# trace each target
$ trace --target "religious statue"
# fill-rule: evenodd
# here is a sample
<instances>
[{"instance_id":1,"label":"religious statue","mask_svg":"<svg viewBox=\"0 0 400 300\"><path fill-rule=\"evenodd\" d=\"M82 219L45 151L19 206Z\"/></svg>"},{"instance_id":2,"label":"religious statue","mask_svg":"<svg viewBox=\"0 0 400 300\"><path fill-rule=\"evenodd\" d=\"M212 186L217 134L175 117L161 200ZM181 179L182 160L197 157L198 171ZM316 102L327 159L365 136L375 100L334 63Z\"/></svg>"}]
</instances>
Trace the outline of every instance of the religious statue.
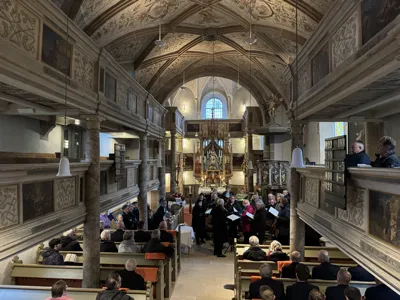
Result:
<instances>
[{"instance_id":1,"label":"religious statue","mask_svg":"<svg viewBox=\"0 0 400 300\"><path fill-rule=\"evenodd\" d=\"M282 101L283 103L283 98L280 97L280 98L276 95L272 95L270 96L269 96L266 102L265 108L266 110L268 121L268 123L273 124L275 124L276 112L276 108Z\"/></svg>"}]
</instances>

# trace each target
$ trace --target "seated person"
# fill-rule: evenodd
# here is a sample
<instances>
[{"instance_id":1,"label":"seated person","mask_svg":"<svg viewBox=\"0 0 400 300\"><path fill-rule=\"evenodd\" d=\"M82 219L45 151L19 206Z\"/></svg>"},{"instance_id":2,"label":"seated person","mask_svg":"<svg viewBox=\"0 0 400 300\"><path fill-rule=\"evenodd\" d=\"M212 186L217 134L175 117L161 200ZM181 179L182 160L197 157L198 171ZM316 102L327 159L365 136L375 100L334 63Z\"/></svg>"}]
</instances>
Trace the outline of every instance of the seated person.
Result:
<instances>
[{"instance_id":1,"label":"seated person","mask_svg":"<svg viewBox=\"0 0 400 300\"><path fill-rule=\"evenodd\" d=\"M271 242L270 246L270 250L268 254L267 255L267 260L278 262L276 261L288 261L289 259L288 255L282 251L282 246L280 242L275 240Z\"/></svg>"},{"instance_id":2,"label":"seated person","mask_svg":"<svg viewBox=\"0 0 400 300\"><path fill-rule=\"evenodd\" d=\"M273 272L271 266L267 263L265 263L260 266L259 272L262 279L250 283L248 296L249 299L256 299L254 298L260 299L260 286L267 286L272 289L277 300L284 299L284 286L282 282L272 279Z\"/></svg>"},{"instance_id":3,"label":"seated person","mask_svg":"<svg viewBox=\"0 0 400 300\"><path fill-rule=\"evenodd\" d=\"M377 157L375 161L371 163L372 167L390 168L399 167L400 167L400 161L398 157L397 157L395 153L396 141L392 138L388 136L383 136L379 142L378 151L380 153L376 154L376 158Z\"/></svg>"},{"instance_id":4,"label":"seated person","mask_svg":"<svg viewBox=\"0 0 400 300\"><path fill-rule=\"evenodd\" d=\"M144 221L139 221L137 224L137 230L135 233L135 241L138 243L147 243L151 238L151 233L147 231L144 231Z\"/></svg>"},{"instance_id":5,"label":"seated person","mask_svg":"<svg viewBox=\"0 0 400 300\"><path fill-rule=\"evenodd\" d=\"M255 261L265 261L266 259L266 255L265 251L260 248L259 245L259 239L255 236L251 236L249 239L250 246L243 254L243 259L245 259Z\"/></svg>"},{"instance_id":6,"label":"seated person","mask_svg":"<svg viewBox=\"0 0 400 300\"><path fill-rule=\"evenodd\" d=\"M146 288L146 284L144 279L141 275L136 273L136 271L137 263L135 259L131 258L126 261L124 270L118 272L121 277L122 280L121 285L122 288L127 288L131 290L145 290Z\"/></svg>"},{"instance_id":7,"label":"seated person","mask_svg":"<svg viewBox=\"0 0 400 300\"><path fill-rule=\"evenodd\" d=\"M363 142L359 140L354 141L351 146L352 154L346 155L345 162L346 167L357 167L358 164L361 164L370 165L371 163L370 159L368 155L365 151L365 147Z\"/></svg>"},{"instance_id":8,"label":"seated person","mask_svg":"<svg viewBox=\"0 0 400 300\"><path fill-rule=\"evenodd\" d=\"M174 248L170 246L166 246L161 243L160 238L160 230L157 229L152 231L151 236L151 240L147 242L142 251L146 253L163 253L167 255L168 257L172 257L174 252Z\"/></svg>"},{"instance_id":9,"label":"seated person","mask_svg":"<svg viewBox=\"0 0 400 300\"><path fill-rule=\"evenodd\" d=\"M104 229L108 229L111 228L111 220L110 220L106 211L105 211L100 214L100 221L103 222L104 226L103 230Z\"/></svg>"},{"instance_id":10,"label":"seated person","mask_svg":"<svg viewBox=\"0 0 400 300\"><path fill-rule=\"evenodd\" d=\"M134 236L134 231L125 231L123 236L123 240L119 246L118 251L120 253L126 252L133 253L141 253L141 247L135 243Z\"/></svg>"},{"instance_id":11,"label":"seated person","mask_svg":"<svg viewBox=\"0 0 400 300\"><path fill-rule=\"evenodd\" d=\"M272 300L276 299L273 290L268 286L261 286L260 288L260 292L261 300Z\"/></svg>"},{"instance_id":12,"label":"seated person","mask_svg":"<svg viewBox=\"0 0 400 300\"><path fill-rule=\"evenodd\" d=\"M63 256L59 252L62 246L61 244L61 240L58 238L56 238L49 241L49 247L45 248L41 254L43 258L42 264L45 265L64 265L64 260Z\"/></svg>"},{"instance_id":13,"label":"seated person","mask_svg":"<svg viewBox=\"0 0 400 300\"><path fill-rule=\"evenodd\" d=\"M47 300L74 300L68 296L67 295L67 286L65 281L61 280L60 280L53 284L53 285L51 289L51 297L44 299Z\"/></svg>"},{"instance_id":14,"label":"seated person","mask_svg":"<svg viewBox=\"0 0 400 300\"><path fill-rule=\"evenodd\" d=\"M296 276L297 282L294 284L287 287L286 292L286 300L308 300L310 292L314 289L319 290L319 287L317 286L312 285L307 282L310 276L310 272L308 267L301 263L296 266Z\"/></svg>"},{"instance_id":15,"label":"seated person","mask_svg":"<svg viewBox=\"0 0 400 300\"><path fill-rule=\"evenodd\" d=\"M359 289L355 287L350 287L349 285L344 291L345 299L348 300L362 300L362 298L361 293Z\"/></svg>"},{"instance_id":16,"label":"seated person","mask_svg":"<svg viewBox=\"0 0 400 300\"><path fill-rule=\"evenodd\" d=\"M340 269L341 268L337 266L330 263L330 261L328 251L324 250L320 250L318 254L318 262L320 262L320 266L315 266L312 271L312 278L314 279L327 280L335 280L337 279L337 275Z\"/></svg>"},{"instance_id":17,"label":"seated person","mask_svg":"<svg viewBox=\"0 0 400 300\"><path fill-rule=\"evenodd\" d=\"M161 242L166 242L173 243L174 241L173 235L169 232L167 230L167 225L166 221L162 221L159 225L160 234L160 238Z\"/></svg>"},{"instance_id":18,"label":"seated person","mask_svg":"<svg viewBox=\"0 0 400 300\"><path fill-rule=\"evenodd\" d=\"M122 228L123 226L123 222L118 222L116 225L116 229L115 231L111 233L111 241L116 242L121 242L123 241L124 231Z\"/></svg>"},{"instance_id":19,"label":"seated person","mask_svg":"<svg viewBox=\"0 0 400 300\"><path fill-rule=\"evenodd\" d=\"M60 250L61 251L83 251L79 243L76 239L77 239L77 236L75 235L75 231L76 230L72 229L68 231L64 233L64 234L60 239L62 246Z\"/></svg>"},{"instance_id":20,"label":"seated person","mask_svg":"<svg viewBox=\"0 0 400 300\"><path fill-rule=\"evenodd\" d=\"M281 273L281 278L289 278L296 279L296 271L295 271L297 266L301 261L301 256L300 252L296 251L293 251L291 254L290 259L292 262L291 264L283 267Z\"/></svg>"},{"instance_id":21,"label":"seated person","mask_svg":"<svg viewBox=\"0 0 400 300\"><path fill-rule=\"evenodd\" d=\"M100 248L100 252L118 252L118 250L114 242L112 241L111 240L111 236L110 231L106 230L104 230L101 234Z\"/></svg>"},{"instance_id":22,"label":"seated person","mask_svg":"<svg viewBox=\"0 0 400 300\"><path fill-rule=\"evenodd\" d=\"M351 274L346 270L347 269L341 268L337 274L337 278L338 284L337 286L331 286L326 289L325 296L326 296L326 300L345 300L344 290L348 287L351 280Z\"/></svg>"},{"instance_id":23,"label":"seated person","mask_svg":"<svg viewBox=\"0 0 400 300\"><path fill-rule=\"evenodd\" d=\"M397 294L392 290L381 282L380 281L380 280L376 278L375 280L377 285L375 287L371 287L367 288L364 297L365 300L400 300L400 296Z\"/></svg>"},{"instance_id":24,"label":"seated person","mask_svg":"<svg viewBox=\"0 0 400 300\"><path fill-rule=\"evenodd\" d=\"M357 266L348 268L348 271L351 275L353 281L363 281L370 282L375 281L375 277L362 267L363 266L358 265Z\"/></svg>"},{"instance_id":25,"label":"seated person","mask_svg":"<svg viewBox=\"0 0 400 300\"><path fill-rule=\"evenodd\" d=\"M111 272L108 276L106 282L106 289L101 292L97 295L96 300L112 300L110 299L117 300L129 300L133 299L130 296L126 295L126 291L122 290L120 290L121 284L121 276L116 272Z\"/></svg>"},{"instance_id":26,"label":"seated person","mask_svg":"<svg viewBox=\"0 0 400 300\"><path fill-rule=\"evenodd\" d=\"M323 293L318 290L314 289L310 292L308 300L325 300L325 297Z\"/></svg>"}]
</instances>

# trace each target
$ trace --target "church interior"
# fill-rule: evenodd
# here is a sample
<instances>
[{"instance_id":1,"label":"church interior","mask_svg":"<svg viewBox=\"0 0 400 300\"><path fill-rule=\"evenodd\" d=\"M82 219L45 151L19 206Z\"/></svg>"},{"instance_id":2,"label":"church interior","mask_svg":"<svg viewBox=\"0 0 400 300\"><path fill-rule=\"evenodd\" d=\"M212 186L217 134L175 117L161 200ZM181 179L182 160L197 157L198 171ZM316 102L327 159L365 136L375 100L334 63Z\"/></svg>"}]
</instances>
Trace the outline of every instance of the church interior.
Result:
<instances>
[{"instance_id":1,"label":"church interior","mask_svg":"<svg viewBox=\"0 0 400 300\"><path fill-rule=\"evenodd\" d=\"M396 141L400 141L400 0L0 0L0 240L0 299L35 300L130 300L221 300L225 299L302 300L400 300L400 160L396 153Z\"/></svg>"}]
</instances>

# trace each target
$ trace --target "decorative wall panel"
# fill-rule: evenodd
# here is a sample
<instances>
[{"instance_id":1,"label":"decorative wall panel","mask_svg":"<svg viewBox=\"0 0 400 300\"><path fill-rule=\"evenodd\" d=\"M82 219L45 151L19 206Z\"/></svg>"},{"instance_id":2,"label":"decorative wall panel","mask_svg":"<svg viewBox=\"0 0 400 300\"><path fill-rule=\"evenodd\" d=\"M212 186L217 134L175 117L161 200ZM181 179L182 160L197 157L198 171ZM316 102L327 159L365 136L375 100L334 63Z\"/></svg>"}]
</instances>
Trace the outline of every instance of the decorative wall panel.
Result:
<instances>
[{"instance_id":1,"label":"decorative wall panel","mask_svg":"<svg viewBox=\"0 0 400 300\"><path fill-rule=\"evenodd\" d=\"M306 178L305 183L305 194L304 201L309 204L317 208L319 207L319 194L320 190L319 185L319 181L318 179L310 178Z\"/></svg>"},{"instance_id":2,"label":"decorative wall panel","mask_svg":"<svg viewBox=\"0 0 400 300\"><path fill-rule=\"evenodd\" d=\"M309 64L307 63L300 69L299 73L298 84L298 96L300 96L304 94L307 90L311 88L311 69Z\"/></svg>"},{"instance_id":3,"label":"decorative wall panel","mask_svg":"<svg viewBox=\"0 0 400 300\"><path fill-rule=\"evenodd\" d=\"M332 37L332 68L334 69L359 49L360 45L360 27L359 14L357 9L353 14L339 29Z\"/></svg>"},{"instance_id":4,"label":"decorative wall panel","mask_svg":"<svg viewBox=\"0 0 400 300\"><path fill-rule=\"evenodd\" d=\"M367 216L365 214L365 206L366 200L365 202L366 193L365 189L358 188L349 186L347 192L347 210L338 209L338 218L347 222L363 230L365 229L365 225L366 221L365 220Z\"/></svg>"},{"instance_id":5,"label":"decorative wall panel","mask_svg":"<svg viewBox=\"0 0 400 300\"><path fill-rule=\"evenodd\" d=\"M76 201L76 180L73 176L73 178L69 178L59 179L55 180L55 207L56 211L73 206L75 205Z\"/></svg>"},{"instance_id":6,"label":"decorative wall panel","mask_svg":"<svg viewBox=\"0 0 400 300\"><path fill-rule=\"evenodd\" d=\"M38 50L39 19L32 14L20 5L19 1L13 0L3 1L0 4L0 38L36 58Z\"/></svg>"},{"instance_id":7,"label":"decorative wall panel","mask_svg":"<svg viewBox=\"0 0 400 300\"><path fill-rule=\"evenodd\" d=\"M121 83L118 82L117 85L117 102L121 107L126 108L127 108L128 96L128 91L126 86Z\"/></svg>"},{"instance_id":8,"label":"decorative wall panel","mask_svg":"<svg viewBox=\"0 0 400 300\"><path fill-rule=\"evenodd\" d=\"M312 84L313 86L328 75L329 73L329 51L328 44L327 44L322 47L322 48L312 60L311 62L312 66Z\"/></svg>"},{"instance_id":9,"label":"decorative wall panel","mask_svg":"<svg viewBox=\"0 0 400 300\"><path fill-rule=\"evenodd\" d=\"M134 168L127 168L127 187L134 186L135 184L135 174L136 169Z\"/></svg>"},{"instance_id":10,"label":"decorative wall panel","mask_svg":"<svg viewBox=\"0 0 400 300\"><path fill-rule=\"evenodd\" d=\"M53 182L52 180L46 181L23 184L22 190L23 196L23 221L25 222L42 216L49 213L54 212L53 189Z\"/></svg>"},{"instance_id":11,"label":"decorative wall panel","mask_svg":"<svg viewBox=\"0 0 400 300\"><path fill-rule=\"evenodd\" d=\"M74 79L86 87L92 90L93 90L94 72L94 64L89 58L89 57L76 48L74 48L73 61L74 62L73 69L73 79Z\"/></svg>"},{"instance_id":12,"label":"decorative wall panel","mask_svg":"<svg viewBox=\"0 0 400 300\"><path fill-rule=\"evenodd\" d=\"M18 224L18 185L13 185L11 186L4 186L0 187L0 229L2 229L14 225Z\"/></svg>"}]
</instances>

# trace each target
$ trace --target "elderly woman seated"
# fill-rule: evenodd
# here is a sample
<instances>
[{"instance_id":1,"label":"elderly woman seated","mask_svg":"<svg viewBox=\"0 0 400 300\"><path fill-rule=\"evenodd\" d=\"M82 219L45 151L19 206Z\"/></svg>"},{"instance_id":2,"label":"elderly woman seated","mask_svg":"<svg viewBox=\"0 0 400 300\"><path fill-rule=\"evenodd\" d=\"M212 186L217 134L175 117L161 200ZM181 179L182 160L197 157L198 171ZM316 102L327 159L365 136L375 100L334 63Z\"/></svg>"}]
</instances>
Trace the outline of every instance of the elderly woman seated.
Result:
<instances>
[{"instance_id":1,"label":"elderly woman seated","mask_svg":"<svg viewBox=\"0 0 400 300\"><path fill-rule=\"evenodd\" d=\"M100 248L100 252L118 252L118 249L113 241L111 241L111 236L110 231L106 230L103 230L101 234Z\"/></svg>"},{"instance_id":2,"label":"elderly woman seated","mask_svg":"<svg viewBox=\"0 0 400 300\"><path fill-rule=\"evenodd\" d=\"M287 261L289 260L289 256L285 253L282 250L282 246L280 242L275 240L271 242L270 247L270 251L269 251L267 256L267 260L274 261Z\"/></svg>"},{"instance_id":3,"label":"elderly woman seated","mask_svg":"<svg viewBox=\"0 0 400 300\"><path fill-rule=\"evenodd\" d=\"M141 247L135 243L134 236L134 231L125 231L123 235L123 240L119 246L118 251L120 253L124 252L137 253L141 253Z\"/></svg>"},{"instance_id":4,"label":"elderly woman seated","mask_svg":"<svg viewBox=\"0 0 400 300\"><path fill-rule=\"evenodd\" d=\"M250 248L243 253L243 259L245 259L255 261L263 261L267 260L266 254L259 246L259 240L256 236L252 236L249 238Z\"/></svg>"}]
</instances>

